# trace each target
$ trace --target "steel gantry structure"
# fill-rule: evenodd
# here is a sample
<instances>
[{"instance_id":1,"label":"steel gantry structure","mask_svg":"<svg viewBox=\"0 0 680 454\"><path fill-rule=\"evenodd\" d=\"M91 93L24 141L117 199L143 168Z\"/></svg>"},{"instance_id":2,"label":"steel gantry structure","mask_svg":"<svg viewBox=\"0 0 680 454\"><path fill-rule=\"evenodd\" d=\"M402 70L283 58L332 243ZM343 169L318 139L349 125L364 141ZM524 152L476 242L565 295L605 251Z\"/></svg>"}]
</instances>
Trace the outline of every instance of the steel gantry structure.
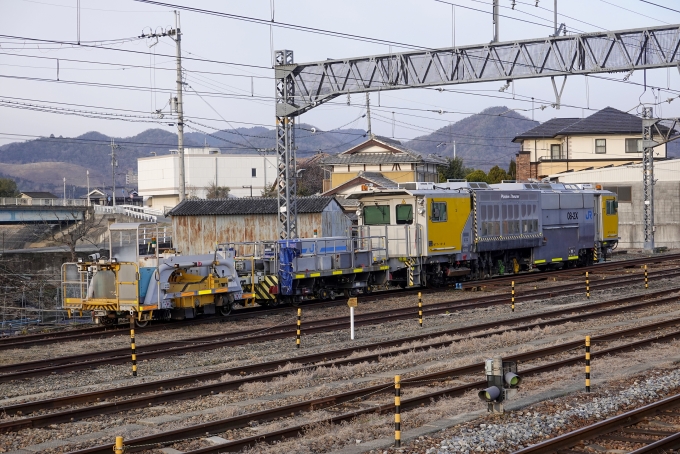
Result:
<instances>
[{"instance_id":1,"label":"steel gantry structure","mask_svg":"<svg viewBox=\"0 0 680 454\"><path fill-rule=\"evenodd\" d=\"M278 157L278 182L279 230L281 238L297 238L296 182L294 127L295 117L339 96L365 92L419 88L480 82L508 81L551 76L558 106L560 97L554 82L554 77L631 71L675 66L680 69L680 24L655 27L601 32L509 42L496 42L480 45L427 49L354 58L328 60L309 63L295 64L292 50L275 51L277 153Z\"/></svg>"}]
</instances>

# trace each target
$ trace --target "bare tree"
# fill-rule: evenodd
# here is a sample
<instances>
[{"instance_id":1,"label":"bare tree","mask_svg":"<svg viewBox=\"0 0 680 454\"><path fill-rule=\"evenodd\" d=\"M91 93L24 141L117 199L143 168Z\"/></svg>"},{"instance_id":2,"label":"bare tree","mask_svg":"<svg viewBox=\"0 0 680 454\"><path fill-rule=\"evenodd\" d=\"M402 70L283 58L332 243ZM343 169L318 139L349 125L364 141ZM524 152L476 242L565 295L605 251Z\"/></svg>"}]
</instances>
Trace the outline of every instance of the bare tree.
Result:
<instances>
[{"instance_id":1,"label":"bare tree","mask_svg":"<svg viewBox=\"0 0 680 454\"><path fill-rule=\"evenodd\" d=\"M297 196L309 196L323 192L324 169L319 164L317 160L311 159L297 167L300 174L297 183Z\"/></svg>"},{"instance_id":2,"label":"bare tree","mask_svg":"<svg viewBox=\"0 0 680 454\"><path fill-rule=\"evenodd\" d=\"M275 182L269 183L265 183L264 189L261 192L261 197L266 198L272 198L277 197L277 189L276 180Z\"/></svg>"},{"instance_id":3,"label":"bare tree","mask_svg":"<svg viewBox=\"0 0 680 454\"><path fill-rule=\"evenodd\" d=\"M206 199L220 199L227 198L230 192L230 188L225 186L218 186L216 182L212 181L206 188Z\"/></svg>"},{"instance_id":4,"label":"bare tree","mask_svg":"<svg viewBox=\"0 0 680 454\"><path fill-rule=\"evenodd\" d=\"M186 199L189 200L196 200L200 199L199 194L198 196L199 189L197 186L191 185L186 185Z\"/></svg>"},{"instance_id":5,"label":"bare tree","mask_svg":"<svg viewBox=\"0 0 680 454\"><path fill-rule=\"evenodd\" d=\"M84 211L74 210L61 218L57 216L58 224L51 225L46 236L48 241L55 243L70 252L72 262L77 261L76 248L79 244L88 243L97 246L95 239L91 237L102 227L104 217L96 218L93 207L87 207ZM79 218L82 212L82 220ZM43 221L47 224L49 222Z\"/></svg>"}]
</instances>

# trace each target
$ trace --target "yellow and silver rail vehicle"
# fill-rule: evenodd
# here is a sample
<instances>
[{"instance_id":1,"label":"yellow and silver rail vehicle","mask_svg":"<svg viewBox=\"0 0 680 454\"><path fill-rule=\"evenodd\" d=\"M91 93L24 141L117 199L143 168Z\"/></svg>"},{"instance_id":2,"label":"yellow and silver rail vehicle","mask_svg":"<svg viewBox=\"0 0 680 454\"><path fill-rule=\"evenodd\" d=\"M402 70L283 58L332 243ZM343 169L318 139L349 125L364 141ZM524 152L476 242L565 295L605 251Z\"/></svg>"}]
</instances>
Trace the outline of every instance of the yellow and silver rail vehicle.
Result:
<instances>
[{"instance_id":1,"label":"yellow and silver rail vehicle","mask_svg":"<svg viewBox=\"0 0 680 454\"><path fill-rule=\"evenodd\" d=\"M216 310L227 314L234 300L244 298L235 268L234 257L226 251L216 251L211 254L188 256L179 255L169 248L169 239L155 223L114 223L109 226L110 257L89 256L90 260L63 264L62 291L63 307L70 311L90 311L96 323L105 324L116 324L119 319L133 316L139 326L144 326L152 319L162 320L192 318L199 314L214 314Z\"/></svg>"},{"instance_id":2,"label":"yellow and silver rail vehicle","mask_svg":"<svg viewBox=\"0 0 680 454\"><path fill-rule=\"evenodd\" d=\"M545 268L581 266L602 260L618 242L618 219L616 195L608 191L584 185L567 185L558 183L510 182L493 185L471 182L450 180L444 183L417 182L399 184L398 188L379 190L363 190L348 196L359 200L359 232L366 235L384 235L387 239L386 256L390 271L389 283L403 287L446 285L465 280Z\"/></svg>"}]
</instances>

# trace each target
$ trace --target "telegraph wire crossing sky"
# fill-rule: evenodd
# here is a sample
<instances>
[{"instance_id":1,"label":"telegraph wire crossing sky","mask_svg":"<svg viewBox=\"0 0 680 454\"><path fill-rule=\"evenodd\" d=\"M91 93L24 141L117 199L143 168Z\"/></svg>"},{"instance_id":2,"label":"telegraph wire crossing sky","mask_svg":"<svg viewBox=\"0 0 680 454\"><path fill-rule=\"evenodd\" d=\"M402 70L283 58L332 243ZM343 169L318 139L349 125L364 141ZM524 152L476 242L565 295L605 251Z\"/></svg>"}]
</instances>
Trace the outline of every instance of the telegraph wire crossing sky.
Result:
<instances>
[{"instance_id":1,"label":"telegraph wire crossing sky","mask_svg":"<svg viewBox=\"0 0 680 454\"><path fill-rule=\"evenodd\" d=\"M141 34L159 34L175 26L173 8L180 9L185 90L184 103L187 125L206 133L240 127L274 127L274 85L271 50L292 49L297 63L415 50L489 43L493 37L492 0L346 0L340 9L335 2L306 0L198 1L181 0L162 2L125 0L114 4L93 0L80 0L80 12L71 0L0 0L0 105L3 121L0 130L0 144L53 134L71 138L95 130L110 136L131 137L148 128L159 128L175 133L169 101L176 88L174 43L169 37L139 38ZM503 105L527 117L542 121L556 117L581 117L608 106L637 114L640 104L655 105L655 116L678 116L680 73L674 69L655 70L587 76L571 76L567 79L559 111L550 106L556 101L549 78L522 80L507 84L494 82L444 86L440 89L411 89L370 94L374 133L406 140L421 136L491 106ZM568 34L644 27L680 23L680 9L671 0L558 0L558 24L564 23ZM553 33L553 0L500 0L500 42L545 37ZM305 114L298 120L324 130L346 127L365 128L365 95L338 98Z\"/></svg>"}]
</instances>

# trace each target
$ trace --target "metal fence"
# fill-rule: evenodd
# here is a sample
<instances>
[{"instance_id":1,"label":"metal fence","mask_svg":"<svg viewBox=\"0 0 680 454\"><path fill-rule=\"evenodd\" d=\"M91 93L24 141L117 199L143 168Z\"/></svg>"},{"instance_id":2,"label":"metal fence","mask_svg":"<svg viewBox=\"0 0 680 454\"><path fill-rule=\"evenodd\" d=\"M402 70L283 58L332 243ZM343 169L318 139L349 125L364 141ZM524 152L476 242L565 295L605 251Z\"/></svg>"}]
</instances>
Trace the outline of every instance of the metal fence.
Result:
<instances>
[{"instance_id":1,"label":"metal fence","mask_svg":"<svg viewBox=\"0 0 680 454\"><path fill-rule=\"evenodd\" d=\"M94 205L95 213L104 214L115 214L113 213L123 214L138 219L149 222L157 222L158 216L163 216L163 212L152 208L134 205L124 205L110 206Z\"/></svg>"},{"instance_id":2,"label":"metal fence","mask_svg":"<svg viewBox=\"0 0 680 454\"><path fill-rule=\"evenodd\" d=\"M83 199L67 199L35 198L0 198L0 205L9 206L87 206L87 200Z\"/></svg>"}]
</instances>

